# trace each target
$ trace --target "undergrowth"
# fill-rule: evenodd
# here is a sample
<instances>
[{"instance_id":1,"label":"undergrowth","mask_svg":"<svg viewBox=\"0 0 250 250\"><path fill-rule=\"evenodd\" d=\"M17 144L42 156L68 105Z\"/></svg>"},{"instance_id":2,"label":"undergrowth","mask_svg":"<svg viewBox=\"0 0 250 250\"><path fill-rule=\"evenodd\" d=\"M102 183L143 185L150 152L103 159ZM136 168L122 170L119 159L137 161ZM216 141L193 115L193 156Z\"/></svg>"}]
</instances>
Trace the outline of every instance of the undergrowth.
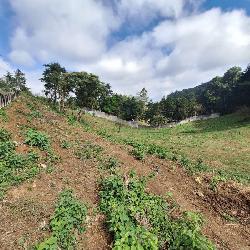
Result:
<instances>
[{"instance_id":1,"label":"undergrowth","mask_svg":"<svg viewBox=\"0 0 250 250\"><path fill-rule=\"evenodd\" d=\"M35 153L30 151L28 154L21 154L16 152L16 144L11 141L11 136L9 132L4 129L0 129L0 197L4 197L3 196L5 192L8 187L19 184L25 180L29 179L33 177L39 173L38 162L39 156Z\"/></svg>"},{"instance_id":2,"label":"undergrowth","mask_svg":"<svg viewBox=\"0 0 250 250\"><path fill-rule=\"evenodd\" d=\"M77 234L84 233L85 229L84 225L86 220L87 210L86 206L81 202L74 197L72 190L66 190L61 192L53 216L51 217L50 224L51 236L35 246L34 249L37 250L51 250L62 249L66 250L75 249L77 242Z\"/></svg>"},{"instance_id":3,"label":"undergrowth","mask_svg":"<svg viewBox=\"0 0 250 250\"><path fill-rule=\"evenodd\" d=\"M31 146L35 146L42 150L49 150L50 146L50 141L47 135L46 134L39 131L33 129L29 129L26 133L25 143Z\"/></svg>"},{"instance_id":4,"label":"undergrowth","mask_svg":"<svg viewBox=\"0 0 250 250\"><path fill-rule=\"evenodd\" d=\"M215 249L212 243L203 236L201 232L203 221L200 215L192 212L188 212L181 214L178 218L174 218L170 215L174 210L173 206L160 197L146 192L145 190L148 177L138 178L132 171L129 176L126 178L118 174L113 174L102 181L100 195L100 207L107 217L107 221L109 229L114 235L114 240L113 249L194 249L196 250L201 249L206 250Z\"/></svg>"}]
</instances>

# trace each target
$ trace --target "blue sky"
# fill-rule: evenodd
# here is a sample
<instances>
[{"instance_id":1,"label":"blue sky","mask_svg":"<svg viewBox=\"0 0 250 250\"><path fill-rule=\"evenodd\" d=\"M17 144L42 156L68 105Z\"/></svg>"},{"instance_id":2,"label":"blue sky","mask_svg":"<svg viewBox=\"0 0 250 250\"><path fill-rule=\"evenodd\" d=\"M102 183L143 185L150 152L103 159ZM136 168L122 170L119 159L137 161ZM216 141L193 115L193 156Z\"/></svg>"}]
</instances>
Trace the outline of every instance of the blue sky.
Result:
<instances>
[{"instance_id":1,"label":"blue sky","mask_svg":"<svg viewBox=\"0 0 250 250\"><path fill-rule=\"evenodd\" d=\"M34 92L40 92L43 88L40 79L43 64L53 61L58 61L69 70L82 70L94 72L100 76L102 80L111 84L115 91L126 94L134 94L144 87L148 89L152 98L157 99L175 90L191 87L208 80L215 75L220 75L231 66L237 65L244 68L250 61L250 0L178 0L174 1L166 0L104 0L74 0L70 1L62 0L0 0L0 76L7 70L13 70L18 67L25 71L29 85Z\"/></svg>"}]
</instances>

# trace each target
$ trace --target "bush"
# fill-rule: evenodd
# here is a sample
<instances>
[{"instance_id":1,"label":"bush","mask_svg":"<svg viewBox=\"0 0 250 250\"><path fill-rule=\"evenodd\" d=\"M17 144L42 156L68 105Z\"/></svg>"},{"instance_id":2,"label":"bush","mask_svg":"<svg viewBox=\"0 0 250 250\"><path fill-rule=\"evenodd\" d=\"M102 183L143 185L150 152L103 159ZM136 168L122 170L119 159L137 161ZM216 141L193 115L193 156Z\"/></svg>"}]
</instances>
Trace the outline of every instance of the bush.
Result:
<instances>
[{"instance_id":1,"label":"bush","mask_svg":"<svg viewBox=\"0 0 250 250\"><path fill-rule=\"evenodd\" d=\"M45 134L41 132L37 131L33 129L29 129L26 134L26 136L25 143L31 146L36 146L42 150L48 150L50 146L50 142L48 136Z\"/></svg>"},{"instance_id":2,"label":"bush","mask_svg":"<svg viewBox=\"0 0 250 250\"><path fill-rule=\"evenodd\" d=\"M76 233L82 233L86 230L83 225L85 223L86 219L87 210L86 206L75 198L71 190L66 190L61 192L59 198L54 214L50 221L50 228L52 233L51 237L50 237L43 242L34 247L36 250L55 249L75 249L76 241Z\"/></svg>"}]
</instances>

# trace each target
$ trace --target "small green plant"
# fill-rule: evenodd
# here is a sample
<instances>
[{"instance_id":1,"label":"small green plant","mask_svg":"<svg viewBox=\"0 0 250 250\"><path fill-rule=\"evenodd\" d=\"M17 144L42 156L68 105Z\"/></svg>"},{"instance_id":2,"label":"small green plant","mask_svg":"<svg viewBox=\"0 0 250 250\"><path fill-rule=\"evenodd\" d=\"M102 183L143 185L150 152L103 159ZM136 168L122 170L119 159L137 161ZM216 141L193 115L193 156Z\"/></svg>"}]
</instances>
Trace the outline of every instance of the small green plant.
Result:
<instances>
[{"instance_id":1,"label":"small green plant","mask_svg":"<svg viewBox=\"0 0 250 250\"><path fill-rule=\"evenodd\" d=\"M79 147L78 148L75 152L75 154L78 158L83 160L84 159L99 159L99 157L103 149L101 146L93 144L91 142L87 142L85 143Z\"/></svg>"},{"instance_id":2,"label":"small green plant","mask_svg":"<svg viewBox=\"0 0 250 250\"><path fill-rule=\"evenodd\" d=\"M99 168L103 170L107 170L111 172L112 173L116 171L117 171L118 167L119 169L120 164L118 160L116 158L110 157L110 158L102 160L100 163Z\"/></svg>"},{"instance_id":3,"label":"small green plant","mask_svg":"<svg viewBox=\"0 0 250 250\"><path fill-rule=\"evenodd\" d=\"M5 130L1 130L0 135L0 192L2 197L7 189L11 186L19 184L25 180L29 179L35 176L39 172L38 163L38 158L39 158L37 154L33 152L29 152L28 154L24 154L16 153L16 149L15 145L11 140L11 135Z\"/></svg>"},{"instance_id":4,"label":"small green plant","mask_svg":"<svg viewBox=\"0 0 250 250\"><path fill-rule=\"evenodd\" d=\"M8 120L8 116L5 110L4 109L0 109L0 118L5 122L9 121Z\"/></svg>"},{"instance_id":5,"label":"small green plant","mask_svg":"<svg viewBox=\"0 0 250 250\"><path fill-rule=\"evenodd\" d=\"M33 129L29 129L26 133L25 143L31 146L35 146L41 149L42 150L48 150L50 147L50 142L48 136L46 134Z\"/></svg>"},{"instance_id":6,"label":"small green plant","mask_svg":"<svg viewBox=\"0 0 250 250\"><path fill-rule=\"evenodd\" d=\"M33 110L32 112L31 110L30 117L33 118L41 118L42 117L42 113L41 112L37 110Z\"/></svg>"},{"instance_id":7,"label":"small green plant","mask_svg":"<svg viewBox=\"0 0 250 250\"><path fill-rule=\"evenodd\" d=\"M87 210L86 206L81 202L76 199L73 194L72 190L66 190L61 192L59 198L55 211L50 221L51 236L42 242L35 246L35 250L56 249L62 249L66 250L71 249L75 249L77 241L77 234L82 233L86 230L84 226L86 220Z\"/></svg>"},{"instance_id":8,"label":"small green plant","mask_svg":"<svg viewBox=\"0 0 250 250\"><path fill-rule=\"evenodd\" d=\"M63 140L60 145L62 147L60 148L68 149L72 146L71 145L68 141L64 140Z\"/></svg>"},{"instance_id":9,"label":"small green plant","mask_svg":"<svg viewBox=\"0 0 250 250\"><path fill-rule=\"evenodd\" d=\"M225 182L227 180L224 176L218 175L216 175L212 177L210 184L210 188L214 191L218 190L217 189L218 184L221 182Z\"/></svg>"},{"instance_id":10,"label":"small green plant","mask_svg":"<svg viewBox=\"0 0 250 250\"><path fill-rule=\"evenodd\" d=\"M131 153L137 160L144 160L146 155L147 149L145 146L146 145L141 144L137 144L135 145L134 145L132 150Z\"/></svg>"},{"instance_id":11,"label":"small green plant","mask_svg":"<svg viewBox=\"0 0 250 250\"><path fill-rule=\"evenodd\" d=\"M203 236L201 232L201 227L203 223L201 215L187 211L177 218L171 217L171 211L177 206L167 203L164 199L159 196L147 193L145 190L147 181L149 177L138 178L132 171L126 178L119 174L113 174L102 181L100 195L100 209L107 217L107 221L109 229L114 235L114 242L113 249L170 249L211 250L215 249L212 243Z\"/></svg>"},{"instance_id":12,"label":"small green plant","mask_svg":"<svg viewBox=\"0 0 250 250\"><path fill-rule=\"evenodd\" d=\"M0 130L0 142L5 142L10 140L11 138L11 134L6 130L2 128Z\"/></svg>"},{"instance_id":13,"label":"small green plant","mask_svg":"<svg viewBox=\"0 0 250 250\"><path fill-rule=\"evenodd\" d=\"M71 125L75 125L77 121L77 117L74 115L69 115L67 119L68 120L68 124Z\"/></svg>"}]
</instances>

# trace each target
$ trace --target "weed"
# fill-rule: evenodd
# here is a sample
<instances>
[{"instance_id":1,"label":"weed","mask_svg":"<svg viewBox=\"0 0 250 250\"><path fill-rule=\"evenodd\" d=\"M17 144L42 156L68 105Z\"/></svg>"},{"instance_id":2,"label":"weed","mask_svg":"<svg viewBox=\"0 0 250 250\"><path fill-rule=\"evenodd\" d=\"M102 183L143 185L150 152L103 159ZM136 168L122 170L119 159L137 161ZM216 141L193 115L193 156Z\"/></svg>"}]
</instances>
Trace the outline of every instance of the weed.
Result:
<instances>
[{"instance_id":1,"label":"weed","mask_svg":"<svg viewBox=\"0 0 250 250\"><path fill-rule=\"evenodd\" d=\"M104 159L104 160L100 162L99 168L103 170L107 170L111 173L115 172L119 167L120 165L119 161L115 158L111 157L107 159Z\"/></svg>"},{"instance_id":2,"label":"weed","mask_svg":"<svg viewBox=\"0 0 250 250\"><path fill-rule=\"evenodd\" d=\"M63 249L67 250L70 249L74 249L76 244L76 234L85 232L84 224L86 220L87 209L86 206L75 198L71 190L66 190L61 192L59 198L55 211L50 221L51 236L41 243L35 246L35 250L56 249Z\"/></svg>"},{"instance_id":3,"label":"weed","mask_svg":"<svg viewBox=\"0 0 250 250\"><path fill-rule=\"evenodd\" d=\"M68 120L68 124L71 125L75 125L77 122L77 117L74 115L69 115L67 119Z\"/></svg>"},{"instance_id":4,"label":"weed","mask_svg":"<svg viewBox=\"0 0 250 250\"><path fill-rule=\"evenodd\" d=\"M42 113L41 112L37 110L34 110L28 115L32 118L41 118L42 117Z\"/></svg>"},{"instance_id":5,"label":"weed","mask_svg":"<svg viewBox=\"0 0 250 250\"><path fill-rule=\"evenodd\" d=\"M26 133L26 136L25 143L31 146L36 146L42 150L48 150L50 147L50 143L49 139L47 135L43 133L33 129L29 129Z\"/></svg>"},{"instance_id":6,"label":"weed","mask_svg":"<svg viewBox=\"0 0 250 250\"><path fill-rule=\"evenodd\" d=\"M38 158L39 158L37 154L33 152L29 152L28 154L17 154L15 150L15 145L10 139L10 135L7 131L1 130L0 151L0 192L2 197L8 187L19 184L20 183L35 176L39 171L37 164Z\"/></svg>"},{"instance_id":7,"label":"weed","mask_svg":"<svg viewBox=\"0 0 250 250\"><path fill-rule=\"evenodd\" d=\"M100 155L100 154L103 150L101 146L93 144L90 142L86 142L86 143L82 145L75 151L75 155L80 159L98 159Z\"/></svg>"},{"instance_id":8,"label":"weed","mask_svg":"<svg viewBox=\"0 0 250 250\"><path fill-rule=\"evenodd\" d=\"M10 140L11 136L11 134L6 130L2 128L0 130L0 142L5 142Z\"/></svg>"},{"instance_id":9,"label":"weed","mask_svg":"<svg viewBox=\"0 0 250 250\"><path fill-rule=\"evenodd\" d=\"M68 149L72 146L71 145L68 141L64 140L63 140L60 145L62 147L60 148Z\"/></svg>"},{"instance_id":10,"label":"weed","mask_svg":"<svg viewBox=\"0 0 250 250\"><path fill-rule=\"evenodd\" d=\"M7 114L5 110L4 109L0 109L0 118L5 122L7 122L9 119Z\"/></svg>"},{"instance_id":11,"label":"weed","mask_svg":"<svg viewBox=\"0 0 250 250\"><path fill-rule=\"evenodd\" d=\"M212 243L205 238L201 233L201 228L203 221L200 215L195 213L187 212L175 220L171 216L172 207L164 201L161 197L147 193L145 190L148 177L138 178L134 173L130 173L130 175L126 178L118 174L111 175L102 181L100 196L100 209L106 214L109 228L114 234L114 245L113 249L197 249L215 249Z\"/></svg>"}]
</instances>

